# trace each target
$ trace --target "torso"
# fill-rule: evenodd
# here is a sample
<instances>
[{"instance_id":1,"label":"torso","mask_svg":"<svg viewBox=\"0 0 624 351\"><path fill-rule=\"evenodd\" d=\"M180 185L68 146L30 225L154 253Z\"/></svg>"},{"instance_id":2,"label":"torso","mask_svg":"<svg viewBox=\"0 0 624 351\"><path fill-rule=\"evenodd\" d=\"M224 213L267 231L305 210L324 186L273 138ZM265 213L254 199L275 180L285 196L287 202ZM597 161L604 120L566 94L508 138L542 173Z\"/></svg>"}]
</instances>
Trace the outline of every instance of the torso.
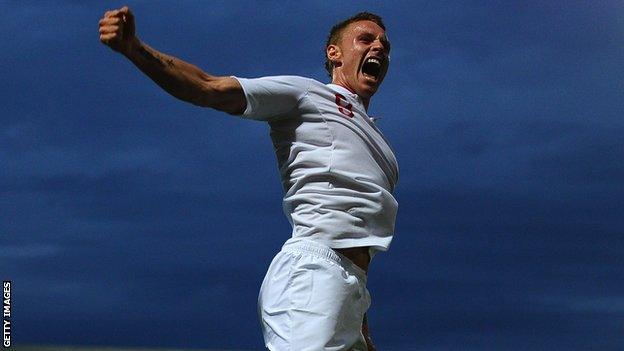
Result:
<instances>
[{"instance_id":1,"label":"torso","mask_svg":"<svg viewBox=\"0 0 624 351\"><path fill-rule=\"evenodd\" d=\"M363 100L343 87L296 76L276 76L249 80L241 79L248 103L245 115L268 120L284 191L283 209L294 230L290 241L311 240L325 245L344 254L365 271L371 254L388 249L394 233L397 204L392 192L398 180L398 165L392 149L366 111Z\"/></svg>"},{"instance_id":2,"label":"torso","mask_svg":"<svg viewBox=\"0 0 624 351\"><path fill-rule=\"evenodd\" d=\"M334 250L342 254L348 258L365 272L367 273L369 264L371 258L369 253L370 247L352 247L354 248L334 249Z\"/></svg>"}]
</instances>

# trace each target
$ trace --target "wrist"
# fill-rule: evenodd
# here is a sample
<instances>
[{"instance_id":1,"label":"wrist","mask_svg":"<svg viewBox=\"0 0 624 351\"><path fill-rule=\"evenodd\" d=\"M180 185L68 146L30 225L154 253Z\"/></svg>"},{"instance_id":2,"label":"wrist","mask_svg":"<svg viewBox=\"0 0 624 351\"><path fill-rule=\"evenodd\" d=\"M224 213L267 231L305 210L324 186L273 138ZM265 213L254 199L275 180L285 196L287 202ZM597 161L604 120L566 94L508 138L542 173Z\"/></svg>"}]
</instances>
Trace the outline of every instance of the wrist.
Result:
<instances>
[{"instance_id":1,"label":"wrist","mask_svg":"<svg viewBox=\"0 0 624 351\"><path fill-rule=\"evenodd\" d=\"M122 52L122 54L128 58L130 58L136 53L138 48L140 47L142 43L141 42L138 38L134 36L128 43L125 47Z\"/></svg>"}]
</instances>

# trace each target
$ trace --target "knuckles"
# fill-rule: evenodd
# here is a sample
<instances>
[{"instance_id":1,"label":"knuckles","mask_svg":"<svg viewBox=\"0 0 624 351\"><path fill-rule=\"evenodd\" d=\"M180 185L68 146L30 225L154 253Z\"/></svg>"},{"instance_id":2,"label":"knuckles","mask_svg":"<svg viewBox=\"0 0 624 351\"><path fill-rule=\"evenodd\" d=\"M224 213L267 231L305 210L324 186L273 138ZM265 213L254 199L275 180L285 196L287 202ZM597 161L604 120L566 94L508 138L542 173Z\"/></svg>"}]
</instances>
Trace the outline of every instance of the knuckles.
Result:
<instances>
[{"instance_id":1,"label":"knuckles","mask_svg":"<svg viewBox=\"0 0 624 351\"><path fill-rule=\"evenodd\" d=\"M126 12L126 16L132 16L128 8L124 7L125 8L114 10L106 11L99 22L99 38L101 42L115 49L122 39L122 33L125 23L123 16Z\"/></svg>"},{"instance_id":2,"label":"knuckles","mask_svg":"<svg viewBox=\"0 0 624 351\"><path fill-rule=\"evenodd\" d=\"M122 20L118 17L115 17L111 18L102 18L99 22L100 26L104 25L115 24L121 24L122 22Z\"/></svg>"},{"instance_id":3,"label":"knuckles","mask_svg":"<svg viewBox=\"0 0 624 351\"><path fill-rule=\"evenodd\" d=\"M99 28L99 32L102 33L116 33L121 32L120 27L115 25L108 25L106 26L102 26Z\"/></svg>"}]
</instances>

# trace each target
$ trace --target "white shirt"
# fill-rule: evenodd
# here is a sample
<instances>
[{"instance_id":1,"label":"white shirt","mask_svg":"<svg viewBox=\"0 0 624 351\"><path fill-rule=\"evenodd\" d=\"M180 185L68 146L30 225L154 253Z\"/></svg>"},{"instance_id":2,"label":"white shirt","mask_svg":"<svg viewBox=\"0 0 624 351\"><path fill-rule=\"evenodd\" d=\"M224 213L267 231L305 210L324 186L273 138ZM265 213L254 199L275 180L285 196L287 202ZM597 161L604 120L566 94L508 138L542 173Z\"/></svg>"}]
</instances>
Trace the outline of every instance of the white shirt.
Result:
<instances>
[{"instance_id":1,"label":"white shirt","mask_svg":"<svg viewBox=\"0 0 624 351\"><path fill-rule=\"evenodd\" d=\"M268 121L284 190L283 209L293 228L291 241L306 239L320 242L332 248L343 248L369 246L376 250L387 251L393 236L398 203L391 194L398 180L398 167L396 159L388 143L367 113L360 97L337 85L321 83L315 80L296 76L277 76L252 79L236 78L243 88L247 103L243 118Z\"/></svg>"}]
</instances>

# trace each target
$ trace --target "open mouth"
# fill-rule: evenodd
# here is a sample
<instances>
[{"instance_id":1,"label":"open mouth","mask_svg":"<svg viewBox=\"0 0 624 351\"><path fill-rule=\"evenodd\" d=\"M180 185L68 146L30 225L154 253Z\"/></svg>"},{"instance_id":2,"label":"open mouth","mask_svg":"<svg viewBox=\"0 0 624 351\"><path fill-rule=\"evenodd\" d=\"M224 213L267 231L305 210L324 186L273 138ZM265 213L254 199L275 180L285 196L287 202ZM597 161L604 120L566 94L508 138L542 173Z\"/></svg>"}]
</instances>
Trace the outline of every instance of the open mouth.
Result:
<instances>
[{"instance_id":1,"label":"open mouth","mask_svg":"<svg viewBox=\"0 0 624 351\"><path fill-rule=\"evenodd\" d=\"M381 73L382 66L381 61L380 59L372 57L368 57L370 58L365 59L361 69L363 74L366 76L373 78L376 80L378 79Z\"/></svg>"}]
</instances>

